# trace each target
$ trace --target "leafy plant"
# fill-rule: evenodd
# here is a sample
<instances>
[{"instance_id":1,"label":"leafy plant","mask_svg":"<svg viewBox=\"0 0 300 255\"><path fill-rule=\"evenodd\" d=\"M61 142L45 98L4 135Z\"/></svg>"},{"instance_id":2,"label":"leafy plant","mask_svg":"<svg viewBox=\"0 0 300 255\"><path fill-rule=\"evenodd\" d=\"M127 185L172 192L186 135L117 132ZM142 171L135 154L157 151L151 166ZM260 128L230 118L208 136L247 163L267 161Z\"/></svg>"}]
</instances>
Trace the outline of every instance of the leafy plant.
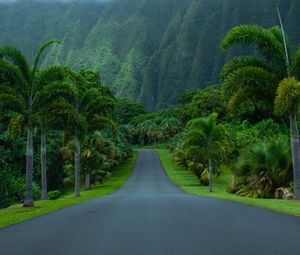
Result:
<instances>
[{"instance_id":1,"label":"leafy plant","mask_svg":"<svg viewBox=\"0 0 300 255\"><path fill-rule=\"evenodd\" d=\"M283 187L289 187L292 180L292 163L290 150L287 136L273 137L269 142L260 142L243 150L234 168L234 173L238 179L235 179L236 184L233 186L236 186L235 190L238 195L251 197L266 198L274 197L276 189Z\"/></svg>"},{"instance_id":2,"label":"leafy plant","mask_svg":"<svg viewBox=\"0 0 300 255\"><path fill-rule=\"evenodd\" d=\"M62 196L63 193L59 190L55 190L48 192L48 198L51 200L55 200Z\"/></svg>"}]
</instances>

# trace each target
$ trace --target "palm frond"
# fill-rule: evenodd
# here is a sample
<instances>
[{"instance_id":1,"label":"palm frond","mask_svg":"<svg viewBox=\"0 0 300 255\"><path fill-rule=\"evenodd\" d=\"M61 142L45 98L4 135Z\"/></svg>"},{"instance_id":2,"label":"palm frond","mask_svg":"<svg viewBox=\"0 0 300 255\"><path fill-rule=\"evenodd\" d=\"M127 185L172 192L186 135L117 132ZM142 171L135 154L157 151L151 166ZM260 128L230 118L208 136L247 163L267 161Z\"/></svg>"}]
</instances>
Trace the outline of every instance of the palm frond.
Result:
<instances>
[{"instance_id":1,"label":"palm frond","mask_svg":"<svg viewBox=\"0 0 300 255\"><path fill-rule=\"evenodd\" d=\"M64 99L70 103L74 103L76 99L76 93L75 89L73 85L67 82L57 81L52 82L52 83L45 85L42 89L37 95L36 99L36 103L38 107L44 107L44 108L51 103L56 100Z\"/></svg>"},{"instance_id":2,"label":"palm frond","mask_svg":"<svg viewBox=\"0 0 300 255\"><path fill-rule=\"evenodd\" d=\"M24 98L29 98L28 90L27 90L29 85L28 82L19 68L15 65L11 63L1 60L0 61L0 81L1 83L5 83L11 85L17 91L21 93Z\"/></svg>"},{"instance_id":3,"label":"palm frond","mask_svg":"<svg viewBox=\"0 0 300 255\"><path fill-rule=\"evenodd\" d=\"M244 56L240 57L235 57L228 61L224 66L221 71L220 77L222 82L226 79L227 76L235 71L244 67L248 67L252 66L253 67L257 67L262 68L266 70L271 71L271 67L266 63L262 60L258 59L257 57L251 56Z\"/></svg>"},{"instance_id":4,"label":"palm frond","mask_svg":"<svg viewBox=\"0 0 300 255\"><path fill-rule=\"evenodd\" d=\"M277 78L273 74L262 68L258 67L250 66L238 69L232 73L227 76L222 85L222 94L224 99L228 101L234 94L242 88L254 88L262 92L268 92L272 99L275 93L278 82Z\"/></svg>"},{"instance_id":5,"label":"palm frond","mask_svg":"<svg viewBox=\"0 0 300 255\"><path fill-rule=\"evenodd\" d=\"M39 82L41 87L43 87L44 84L48 84L57 81L63 81L66 75L66 68L62 66L51 66L43 70L39 71L38 76L38 82Z\"/></svg>"},{"instance_id":6,"label":"palm frond","mask_svg":"<svg viewBox=\"0 0 300 255\"><path fill-rule=\"evenodd\" d=\"M282 44L282 40L279 40L278 35L278 31L274 29L269 30L262 27L258 25L241 25L237 26L230 30L224 38L221 44L221 49L226 50L231 47L238 44L252 45L256 46L259 53L272 65L276 65L279 70L280 76L285 76L286 72L282 73L285 67L285 54L284 45Z\"/></svg>"},{"instance_id":7,"label":"palm frond","mask_svg":"<svg viewBox=\"0 0 300 255\"><path fill-rule=\"evenodd\" d=\"M22 114L26 114L26 107L24 104L23 100L15 95L11 94L8 94L0 93L0 112L9 111L10 111Z\"/></svg>"},{"instance_id":8,"label":"palm frond","mask_svg":"<svg viewBox=\"0 0 300 255\"><path fill-rule=\"evenodd\" d=\"M79 114L72 104L69 103L64 100L58 100L49 105L43 112L39 113L40 114L46 119L49 124L49 126L54 128L55 129L67 130L73 132L81 130L82 130L83 133L86 129L86 125L87 125L84 118Z\"/></svg>"},{"instance_id":9,"label":"palm frond","mask_svg":"<svg viewBox=\"0 0 300 255\"><path fill-rule=\"evenodd\" d=\"M36 77L35 76L38 66L39 61L41 56L46 48L52 44L60 44L60 41L56 40L50 40L48 41L41 46L35 58L33 67L32 72L32 77Z\"/></svg>"},{"instance_id":10,"label":"palm frond","mask_svg":"<svg viewBox=\"0 0 300 255\"><path fill-rule=\"evenodd\" d=\"M6 46L1 48L0 49L0 59L3 61L8 62L16 66L17 66L27 83L30 83L31 80L30 69L29 65L25 57L21 51L14 47Z\"/></svg>"},{"instance_id":11,"label":"palm frond","mask_svg":"<svg viewBox=\"0 0 300 255\"><path fill-rule=\"evenodd\" d=\"M293 77L288 77L290 78L286 78L280 82L275 100L275 113L278 115L282 115L290 112L298 103L300 96L300 82L298 81Z\"/></svg>"},{"instance_id":12,"label":"palm frond","mask_svg":"<svg viewBox=\"0 0 300 255\"><path fill-rule=\"evenodd\" d=\"M117 125L115 121L112 118L99 115L95 115L89 123L89 129L92 130L96 130L96 129L100 130L105 128L110 129L113 134L115 134L117 130Z\"/></svg>"}]
</instances>

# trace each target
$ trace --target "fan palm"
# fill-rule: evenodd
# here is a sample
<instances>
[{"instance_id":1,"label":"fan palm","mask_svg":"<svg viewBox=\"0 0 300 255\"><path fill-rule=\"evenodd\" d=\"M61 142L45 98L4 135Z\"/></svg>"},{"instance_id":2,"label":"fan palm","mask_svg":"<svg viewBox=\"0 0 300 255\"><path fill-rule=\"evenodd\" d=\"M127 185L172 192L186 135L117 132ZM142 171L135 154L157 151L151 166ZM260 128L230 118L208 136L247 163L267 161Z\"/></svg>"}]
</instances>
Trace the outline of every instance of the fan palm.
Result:
<instances>
[{"instance_id":1,"label":"fan palm","mask_svg":"<svg viewBox=\"0 0 300 255\"><path fill-rule=\"evenodd\" d=\"M0 48L0 64L1 96L1 104L0 108L13 111L23 116L27 124L27 137L26 160L26 191L23 206L28 207L33 206L32 188L33 172L33 118L34 114L37 109L37 97L42 88L40 83L37 82L38 72L38 64L41 56L45 49L50 45L59 42L52 39L41 46L37 54L32 68L31 69L24 55L17 48L11 47L4 47Z\"/></svg>"},{"instance_id":2,"label":"fan palm","mask_svg":"<svg viewBox=\"0 0 300 255\"><path fill-rule=\"evenodd\" d=\"M209 182L210 192L214 191L213 190L213 182L212 178L213 170L213 160L219 153L220 155L221 143L223 139L224 132L223 127L217 124L217 113L213 113L205 118L201 118L192 120L188 123L188 127L191 129L184 138L184 145L190 150L194 151L194 153L200 157L204 157L207 161L209 173Z\"/></svg>"},{"instance_id":3,"label":"fan palm","mask_svg":"<svg viewBox=\"0 0 300 255\"><path fill-rule=\"evenodd\" d=\"M238 190L238 194L245 196L263 197L274 197L276 189L289 186L290 182L292 179L292 163L290 155L290 149L286 137L277 137L268 142L260 142L250 147L243 150L235 167L234 172L240 180L241 186Z\"/></svg>"}]
</instances>

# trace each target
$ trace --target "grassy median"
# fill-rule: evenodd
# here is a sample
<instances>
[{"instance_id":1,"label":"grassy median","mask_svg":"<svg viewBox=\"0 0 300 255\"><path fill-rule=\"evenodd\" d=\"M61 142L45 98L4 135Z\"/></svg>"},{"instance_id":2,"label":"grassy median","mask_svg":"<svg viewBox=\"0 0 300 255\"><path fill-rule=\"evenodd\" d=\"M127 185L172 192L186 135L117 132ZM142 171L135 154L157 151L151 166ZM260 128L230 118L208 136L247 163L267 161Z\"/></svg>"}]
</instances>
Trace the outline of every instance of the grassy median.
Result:
<instances>
[{"instance_id":1,"label":"grassy median","mask_svg":"<svg viewBox=\"0 0 300 255\"><path fill-rule=\"evenodd\" d=\"M131 173L133 169L136 158L137 153L135 151L133 157L129 160L121 164L118 168L114 170L111 177L103 184L97 186L93 186L91 190L81 190L81 197L72 197L72 194L68 194L56 200L42 201L35 201L35 207L31 208L23 208L21 204L11 206L5 209L0 209L0 227L2 227L22 221L27 219L47 213L64 207L72 205L89 200L95 198L107 195L113 192L117 189L127 180Z\"/></svg>"},{"instance_id":2,"label":"grassy median","mask_svg":"<svg viewBox=\"0 0 300 255\"><path fill-rule=\"evenodd\" d=\"M212 193L209 192L208 187L200 186L198 181L195 175L188 171L177 166L172 159L171 154L168 150L162 149L157 149L162 163L166 172L170 178L175 184L179 186L186 192L190 194L217 198L235 201L269 209L279 212L292 215L300 216L300 201L292 201L273 199L264 199L246 198L242 197L226 192L226 188L231 180L231 175L225 172L224 174L214 179L214 192Z\"/></svg>"}]
</instances>

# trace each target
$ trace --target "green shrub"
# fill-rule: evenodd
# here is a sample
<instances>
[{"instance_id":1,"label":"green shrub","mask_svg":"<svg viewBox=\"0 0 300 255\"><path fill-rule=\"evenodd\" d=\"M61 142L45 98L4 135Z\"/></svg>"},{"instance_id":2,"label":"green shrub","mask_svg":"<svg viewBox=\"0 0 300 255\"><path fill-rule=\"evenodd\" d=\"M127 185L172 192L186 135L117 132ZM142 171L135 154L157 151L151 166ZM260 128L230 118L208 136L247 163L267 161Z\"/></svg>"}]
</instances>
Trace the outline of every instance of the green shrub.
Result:
<instances>
[{"instance_id":1,"label":"green shrub","mask_svg":"<svg viewBox=\"0 0 300 255\"><path fill-rule=\"evenodd\" d=\"M243 150L233 170L235 176L234 183L229 190L230 190L238 195L247 197L268 198L273 198L275 194L276 189L281 188L288 188L292 180L292 163L288 136L281 136L279 137L275 137L266 142L259 142Z\"/></svg>"},{"instance_id":2,"label":"green shrub","mask_svg":"<svg viewBox=\"0 0 300 255\"><path fill-rule=\"evenodd\" d=\"M208 169L205 169L202 173L200 179L200 183L204 186L208 186L209 184L209 174Z\"/></svg>"},{"instance_id":3,"label":"green shrub","mask_svg":"<svg viewBox=\"0 0 300 255\"><path fill-rule=\"evenodd\" d=\"M48 192L48 198L51 200L55 200L62 196L62 192L59 190L55 190Z\"/></svg>"}]
</instances>

